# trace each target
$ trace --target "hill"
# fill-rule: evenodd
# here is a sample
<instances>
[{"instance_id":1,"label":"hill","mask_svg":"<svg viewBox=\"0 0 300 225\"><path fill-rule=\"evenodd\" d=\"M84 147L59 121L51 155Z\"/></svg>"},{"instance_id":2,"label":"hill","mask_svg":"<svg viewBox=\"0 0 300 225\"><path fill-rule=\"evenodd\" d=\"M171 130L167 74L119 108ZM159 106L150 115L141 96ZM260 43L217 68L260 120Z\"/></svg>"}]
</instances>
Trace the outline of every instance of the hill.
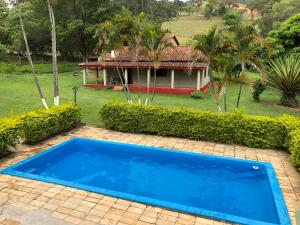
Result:
<instances>
[{"instance_id":1,"label":"hill","mask_svg":"<svg viewBox=\"0 0 300 225\"><path fill-rule=\"evenodd\" d=\"M206 33L212 26L218 24L216 25L222 24L222 20L218 18L213 18L209 19L209 20L201 16L195 15L191 15L189 16L180 16L173 20L163 23L163 28L168 29L177 36L181 44L185 44L187 40L197 33Z\"/></svg>"}]
</instances>

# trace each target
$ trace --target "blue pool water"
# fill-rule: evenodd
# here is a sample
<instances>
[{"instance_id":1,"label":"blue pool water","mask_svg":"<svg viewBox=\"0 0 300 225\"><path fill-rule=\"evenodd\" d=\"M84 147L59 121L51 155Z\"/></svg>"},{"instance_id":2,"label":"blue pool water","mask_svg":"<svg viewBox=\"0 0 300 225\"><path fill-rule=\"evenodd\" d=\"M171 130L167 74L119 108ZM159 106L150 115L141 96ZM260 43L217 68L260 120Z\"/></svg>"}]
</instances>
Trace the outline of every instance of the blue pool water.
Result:
<instances>
[{"instance_id":1,"label":"blue pool water","mask_svg":"<svg viewBox=\"0 0 300 225\"><path fill-rule=\"evenodd\" d=\"M288 214L271 164L191 153L132 145L75 138L1 171L2 173L64 185L113 196L199 215L242 224L272 225L291 225Z\"/></svg>"}]
</instances>

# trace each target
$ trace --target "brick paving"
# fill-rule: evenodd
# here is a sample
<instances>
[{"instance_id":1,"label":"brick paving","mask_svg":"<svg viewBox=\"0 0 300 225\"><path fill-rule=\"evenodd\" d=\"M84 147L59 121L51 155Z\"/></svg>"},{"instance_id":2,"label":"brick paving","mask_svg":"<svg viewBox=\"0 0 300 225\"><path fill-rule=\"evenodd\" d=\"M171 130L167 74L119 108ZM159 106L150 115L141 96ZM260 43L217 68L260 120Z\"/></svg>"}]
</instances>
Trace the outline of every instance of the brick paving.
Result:
<instances>
[{"instance_id":1,"label":"brick paving","mask_svg":"<svg viewBox=\"0 0 300 225\"><path fill-rule=\"evenodd\" d=\"M228 223L221 222L151 206L124 200L76 189L48 183L26 179L5 175L0 175L0 224L7 225L16 225L21 224L40 225L67 225L71 224L90 225L100 224L107 225L149 225L153 224L162 225L223 225ZM48 140L38 145L32 146L21 145L17 147L17 151L8 157L0 160L0 170L30 156L73 137L80 137L113 141L182 150L229 157L254 160L272 163L275 169L286 204L293 224L295 225L295 211L300 208L300 174L294 168L289 158L289 154L285 151L256 149L246 147L220 144L169 137L162 137L150 135L125 133L87 126L85 126Z\"/></svg>"}]
</instances>

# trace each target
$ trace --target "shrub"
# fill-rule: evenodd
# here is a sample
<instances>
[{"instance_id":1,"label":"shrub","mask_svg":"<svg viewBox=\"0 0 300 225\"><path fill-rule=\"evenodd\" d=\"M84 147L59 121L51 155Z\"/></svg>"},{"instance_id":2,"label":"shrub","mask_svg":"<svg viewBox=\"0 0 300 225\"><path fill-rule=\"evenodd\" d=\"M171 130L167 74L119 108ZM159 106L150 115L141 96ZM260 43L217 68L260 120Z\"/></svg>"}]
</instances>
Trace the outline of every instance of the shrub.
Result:
<instances>
[{"instance_id":1,"label":"shrub","mask_svg":"<svg viewBox=\"0 0 300 225\"><path fill-rule=\"evenodd\" d=\"M260 79L258 80L256 80L253 86L253 90L252 95L254 100L258 102L260 102L260 95L265 91L266 87L261 81Z\"/></svg>"},{"instance_id":2,"label":"shrub","mask_svg":"<svg viewBox=\"0 0 300 225\"><path fill-rule=\"evenodd\" d=\"M80 115L79 108L72 104L61 105L56 107L52 107L48 110L42 109L36 111L30 112L21 116L21 120L23 121L23 130L25 139L25 143L30 144L34 144L46 139L55 135L72 129L79 125L80 121Z\"/></svg>"},{"instance_id":3,"label":"shrub","mask_svg":"<svg viewBox=\"0 0 300 225\"><path fill-rule=\"evenodd\" d=\"M282 94L281 100L281 104L286 106L293 107L297 107L298 103L296 97L297 93L300 92L300 57L295 55L286 55L288 56L276 58L268 62L265 66L263 70L263 76L266 81L267 85L275 89L279 90Z\"/></svg>"},{"instance_id":4,"label":"shrub","mask_svg":"<svg viewBox=\"0 0 300 225\"><path fill-rule=\"evenodd\" d=\"M193 91L195 92L191 93L191 97L195 99L202 99L203 98L203 94L199 91Z\"/></svg>"},{"instance_id":5,"label":"shrub","mask_svg":"<svg viewBox=\"0 0 300 225\"><path fill-rule=\"evenodd\" d=\"M16 119L3 119L1 120L0 121L0 156L4 154L4 153L8 147L14 147L21 133L21 125L20 120Z\"/></svg>"},{"instance_id":6,"label":"shrub","mask_svg":"<svg viewBox=\"0 0 300 225\"><path fill-rule=\"evenodd\" d=\"M239 113L226 113L204 112L188 109L177 108L169 109L156 106L147 106L132 104L127 104L116 102L112 102L104 105L100 112L102 118L106 127L110 129L114 129L122 131L138 133L146 133L195 139L199 140L219 142L231 144L242 144L250 147L271 148L281 148L285 142L286 130L284 124L280 123L275 119L267 117L246 115Z\"/></svg>"},{"instance_id":7,"label":"shrub","mask_svg":"<svg viewBox=\"0 0 300 225\"><path fill-rule=\"evenodd\" d=\"M293 132L292 131L291 140L291 144L290 149L289 149L292 155L292 161L298 170L300 171L300 129L297 130Z\"/></svg>"},{"instance_id":8,"label":"shrub","mask_svg":"<svg viewBox=\"0 0 300 225\"><path fill-rule=\"evenodd\" d=\"M289 149L291 144L291 141L294 131L298 130L300 127L300 120L296 117L289 115L286 114L282 116L277 118L278 122L282 124L285 128L286 132L285 139L283 147L287 149Z\"/></svg>"}]
</instances>

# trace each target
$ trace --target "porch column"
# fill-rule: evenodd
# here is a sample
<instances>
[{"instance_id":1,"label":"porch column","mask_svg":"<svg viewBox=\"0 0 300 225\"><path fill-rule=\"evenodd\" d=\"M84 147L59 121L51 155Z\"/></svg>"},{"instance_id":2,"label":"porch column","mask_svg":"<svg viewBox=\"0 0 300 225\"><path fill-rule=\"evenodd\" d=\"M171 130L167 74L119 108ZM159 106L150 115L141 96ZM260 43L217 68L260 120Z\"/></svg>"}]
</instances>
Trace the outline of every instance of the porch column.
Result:
<instances>
[{"instance_id":1,"label":"porch column","mask_svg":"<svg viewBox=\"0 0 300 225\"><path fill-rule=\"evenodd\" d=\"M128 87L128 69L125 69L124 80L125 78L125 85L127 89Z\"/></svg>"},{"instance_id":2,"label":"porch column","mask_svg":"<svg viewBox=\"0 0 300 225\"><path fill-rule=\"evenodd\" d=\"M151 75L151 71L149 68L147 71L147 88L150 88L150 83Z\"/></svg>"},{"instance_id":3,"label":"porch column","mask_svg":"<svg viewBox=\"0 0 300 225\"><path fill-rule=\"evenodd\" d=\"M104 86L107 86L107 70L105 69L103 69L103 80Z\"/></svg>"},{"instance_id":4,"label":"porch column","mask_svg":"<svg viewBox=\"0 0 300 225\"><path fill-rule=\"evenodd\" d=\"M84 66L83 71L83 85L86 85L86 78L87 70Z\"/></svg>"},{"instance_id":5,"label":"porch column","mask_svg":"<svg viewBox=\"0 0 300 225\"><path fill-rule=\"evenodd\" d=\"M201 87L201 81L202 71L201 70L197 70L197 91L199 91Z\"/></svg>"},{"instance_id":6,"label":"porch column","mask_svg":"<svg viewBox=\"0 0 300 225\"><path fill-rule=\"evenodd\" d=\"M171 89L174 89L174 84L175 74L174 70L171 70Z\"/></svg>"},{"instance_id":7,"label":"porch column","mask_svg":"<svg viewBox=\"0 0 300 225\"><path fill-rule=\"evenodd\" d=\"M209 75L209 67L207 65L206 70L205 78L206 77L210 76Z\"/></svg>"}]
</instances>

